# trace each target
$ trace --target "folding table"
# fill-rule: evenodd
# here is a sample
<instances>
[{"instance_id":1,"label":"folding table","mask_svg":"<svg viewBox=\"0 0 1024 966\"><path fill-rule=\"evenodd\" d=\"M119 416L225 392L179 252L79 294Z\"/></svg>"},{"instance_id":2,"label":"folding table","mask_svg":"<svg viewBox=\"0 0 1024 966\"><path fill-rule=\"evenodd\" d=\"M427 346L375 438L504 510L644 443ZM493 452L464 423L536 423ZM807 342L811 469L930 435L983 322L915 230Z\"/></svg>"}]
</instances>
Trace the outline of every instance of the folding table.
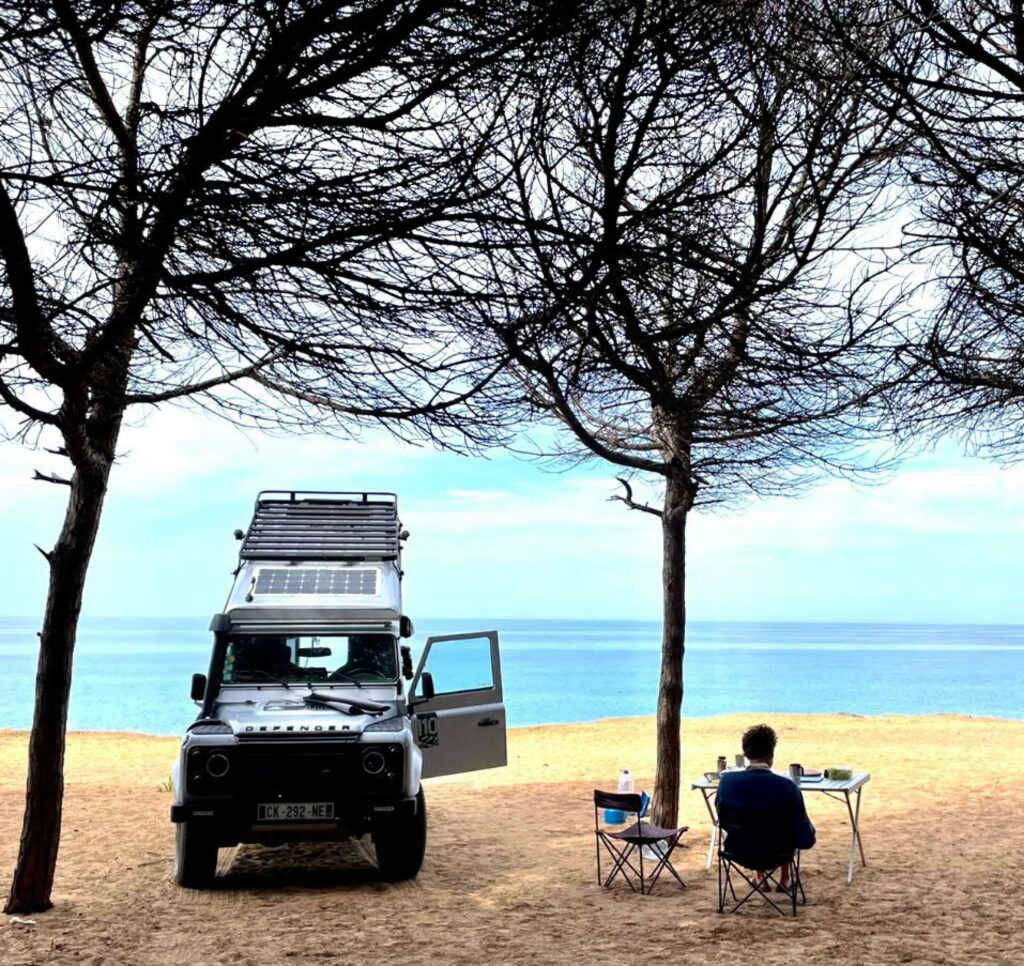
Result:
<instances>
[{"instance_id":1,"label":"folding table","mask_svg":"<svg viewBox=\"0 0 1024 966\"><path fill-rule=\"evenodd\" d=\"M856 855L859 850L863 866L867 864L860 833L859 818L862 789L872 776L866 772L855 772L849 780L822 779L818 780L801 780L799 786L802 793L817 792L839 801L845 801L851 823L851 837L848 866L847 884L852 884ZM709 780L705 777L692 783L692 788L701 791L712 825L706 868L712 869L719 829L714 800L718 787L718 780ZM788 773L777 773L790 780Z\"/></svg>"}]
</instances>

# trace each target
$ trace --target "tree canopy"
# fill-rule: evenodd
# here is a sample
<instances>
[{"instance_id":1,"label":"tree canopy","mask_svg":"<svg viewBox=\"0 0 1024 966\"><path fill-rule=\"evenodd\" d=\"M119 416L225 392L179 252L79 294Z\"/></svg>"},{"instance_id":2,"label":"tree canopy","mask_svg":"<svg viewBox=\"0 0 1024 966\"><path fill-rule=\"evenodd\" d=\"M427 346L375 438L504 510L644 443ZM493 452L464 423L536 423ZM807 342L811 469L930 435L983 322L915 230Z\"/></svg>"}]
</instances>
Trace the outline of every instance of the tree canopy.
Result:
<instances>
[{"instance_id":1,"label":"tree canopy","mask_svg":"<svg viewBox=\"0 0 1024 966\"><path fill-rule=\"evenodd\" d=\"M685 523L689 510L762 493L789 492L823 473L865 468L861 444L886 432L875 407L898 347L889 292L875 283L892 258L870 232L891 213L887 179L902 142L891 112L876 104L863 82L858 58L816 45L815 24L802 3L766 2L710 11L704 3L606 3L582 13L508 112L503 156L488 203L490 245L474 264L495 295L483 304L484 324L513 361L505 375L523 387L535 411L563 425L563 446L551 454L569 459L602 458L633 473L652 474L665 484L661 508L636 502L626 480L625 503L661 516L664 540L664 625L655 816L661 825L674 825L677 809L685 592Z\"/></svg>"}]
</instances>

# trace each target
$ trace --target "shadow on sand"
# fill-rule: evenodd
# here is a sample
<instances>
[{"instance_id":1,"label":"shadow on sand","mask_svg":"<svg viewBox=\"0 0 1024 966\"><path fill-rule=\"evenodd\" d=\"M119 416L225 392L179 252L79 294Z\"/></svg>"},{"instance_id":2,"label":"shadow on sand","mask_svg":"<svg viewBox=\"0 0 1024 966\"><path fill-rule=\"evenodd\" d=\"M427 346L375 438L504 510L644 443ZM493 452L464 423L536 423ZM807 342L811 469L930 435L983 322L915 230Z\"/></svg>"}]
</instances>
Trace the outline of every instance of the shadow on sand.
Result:
<instances>
[{"instance_id":1,"label":"shadow on sand","mask_svg":"<svg viewBox=\"0 0 1024 966\"><path fill-rule=\"evenodd\" d=\"M402 886L379 881L370 842L352 841L343 843L306 843L275 846L247 845L221 850L214 890L223 892L234 891L332 889L363 889L371 887L384 891Z\"/></svg>"}]
</instances>

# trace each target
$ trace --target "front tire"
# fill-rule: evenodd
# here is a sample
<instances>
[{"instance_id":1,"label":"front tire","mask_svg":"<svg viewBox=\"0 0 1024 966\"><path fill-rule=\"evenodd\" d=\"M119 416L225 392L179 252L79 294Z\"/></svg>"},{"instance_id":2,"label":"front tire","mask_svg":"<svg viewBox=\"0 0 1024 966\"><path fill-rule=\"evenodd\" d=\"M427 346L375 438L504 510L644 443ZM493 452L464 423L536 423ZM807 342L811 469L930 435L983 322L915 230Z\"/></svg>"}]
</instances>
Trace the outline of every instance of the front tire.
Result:
<instances>
[{"instance_id":1,"label":"front tire","mask_svg":"<svg viewBox=\"0 0 1024 966\"><path fill-rule=\"evenodd\" d=\"M380 878L384 881L395 882L415 878L421 869L426 846L427 824L424 793L421 787L416 797L416 809L415 814L382 830L374 836L375 849Z\"/></svg>"},{"instance_id":2,"label":"front tire","mask_svg":"<svg viewBox=\"0 0 1024 966\"><path fill-rule=\"evenodd\" d=\"M218 849L217 843L211 830L194 821L182 821L176 825L175 854L175 880L182 887L199 889L208 887L215 878Z\"/></svg>"}]
</instances>

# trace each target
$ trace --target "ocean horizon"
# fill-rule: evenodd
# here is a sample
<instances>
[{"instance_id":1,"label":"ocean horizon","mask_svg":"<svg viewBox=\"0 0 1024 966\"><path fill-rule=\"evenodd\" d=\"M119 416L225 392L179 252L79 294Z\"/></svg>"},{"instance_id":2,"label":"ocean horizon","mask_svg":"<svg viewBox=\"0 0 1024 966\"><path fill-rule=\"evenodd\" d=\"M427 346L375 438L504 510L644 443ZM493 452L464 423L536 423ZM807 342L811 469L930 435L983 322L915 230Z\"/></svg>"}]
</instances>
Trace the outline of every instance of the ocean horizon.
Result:
<instances>
[{"instance_id":1,"label":"ocean horizon","mask_svg":"<svg viewBox=\"0 0 1024 966\"><path fill-rule=\"evenodd\" d=\"M684 717L737 713L961 714L1024 719L1024 625L908 624L694 621L688 624ZM412 643L415 656L429 635L497 629L501 640L504 697L510 727L650 715L656 710L661 624L647 620L419 619ZM159 735L180 734L197 712L189 697L190 675L207 670L211 640L208 618L84 618L80 624L68 725L71 730L138 732ZM39 618L0 617L0 728L26 729L31 725Z\"/></svg>"}]
</instances>

